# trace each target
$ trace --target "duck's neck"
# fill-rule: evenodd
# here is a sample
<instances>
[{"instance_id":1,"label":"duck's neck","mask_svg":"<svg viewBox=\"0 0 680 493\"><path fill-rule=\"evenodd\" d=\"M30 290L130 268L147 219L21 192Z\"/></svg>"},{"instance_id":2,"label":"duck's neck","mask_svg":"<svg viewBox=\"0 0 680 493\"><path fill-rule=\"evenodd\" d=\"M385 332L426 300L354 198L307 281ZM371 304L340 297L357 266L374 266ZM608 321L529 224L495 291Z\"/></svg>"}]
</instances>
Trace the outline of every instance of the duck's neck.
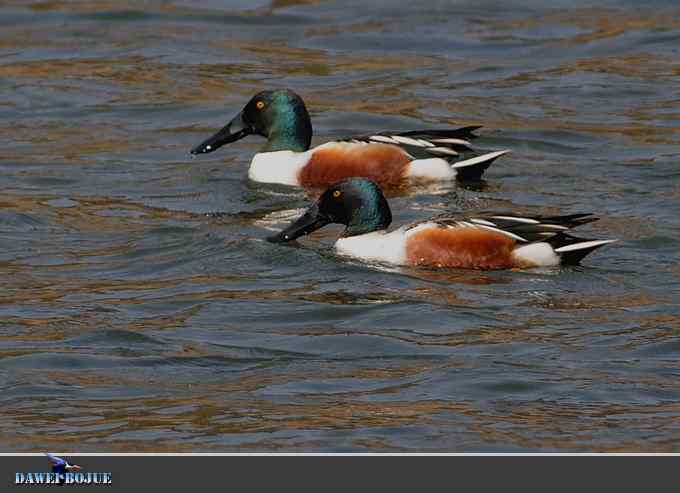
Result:
<instances>
[{"instance_id":1,"label":"duck's neck","mask_svg":"<svg viewBox=\"0 0 680 493\"><path fill-rule=\"evenodd\" d=\"M371 211L366 208L360 208L357 212L350 223L347 226L342 236L346 238L350 237L363 235L376 232L384 232L388 227L391 222L391 212L387 209L382 209Z\"/></svg>"},{"instance_id":2,"label":"duck's neck","mask_svg":"<svg viewBox=\"0 0 680 493\"><path fill-rule=\"evenodd\" d=\"M311 135L307 138L292 132L285 131L285 132L270 133L268 140L261 152L271 152L287 150L297 152L304 152L309 149L311 142Z\"/></svg>"},{"instance_id":3,"label":"duck's neck","mask_svg":"<svg viewBox=\"0 0 680 493\"><path fill-rule=\"evenodd\" d=\"M374 226L358 225L352 225L350 224L344 231L342 235L344 238L363 235L386 230L387 225L378 227Z\"/></svg>"},{"instance_id":4,"label":"duck's neck","mask_svg":"<svg viewBox=\"0 0 680 493\"><path fill-rule=\"evenodd\" d=\"M271 152L275 151L288 150L296 152L302 152L306 151L310 148L313 131L310 118L304 106L294 106L280 112L275 119L275 123L271 125L268 135L268 140L263 149L264 152Z\"/></svg>"}]
</instances>

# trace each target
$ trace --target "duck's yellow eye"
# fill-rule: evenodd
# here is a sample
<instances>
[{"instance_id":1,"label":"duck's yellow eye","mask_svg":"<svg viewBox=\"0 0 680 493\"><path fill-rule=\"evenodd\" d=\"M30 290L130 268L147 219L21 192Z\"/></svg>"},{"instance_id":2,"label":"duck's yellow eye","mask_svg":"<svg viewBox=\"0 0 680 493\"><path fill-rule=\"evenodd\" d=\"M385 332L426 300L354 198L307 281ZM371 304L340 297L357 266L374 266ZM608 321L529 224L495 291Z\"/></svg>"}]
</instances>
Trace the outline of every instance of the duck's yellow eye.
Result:
<instances>
[{"instance_id":1,"label":"duck's yellow eye","mask_svg":"<svg viewBox=\"0 0 680 493\"><path fill-rule=\"evenodd\" d=\"M265 104L263 101L258 101L256 104L256 108L260 110L264 108Z\"/></svg>"},{"instance_id":2,"label":"duck's yellow eye","mask_svg":"<svg viewBox=\"0 0 680 493\"><path fill-rule=\"evenodd\" d=\"M343 193L339 190L335 190L332 195L333 195L334 198L337 198Z\"/></svg>"}]
</instances>

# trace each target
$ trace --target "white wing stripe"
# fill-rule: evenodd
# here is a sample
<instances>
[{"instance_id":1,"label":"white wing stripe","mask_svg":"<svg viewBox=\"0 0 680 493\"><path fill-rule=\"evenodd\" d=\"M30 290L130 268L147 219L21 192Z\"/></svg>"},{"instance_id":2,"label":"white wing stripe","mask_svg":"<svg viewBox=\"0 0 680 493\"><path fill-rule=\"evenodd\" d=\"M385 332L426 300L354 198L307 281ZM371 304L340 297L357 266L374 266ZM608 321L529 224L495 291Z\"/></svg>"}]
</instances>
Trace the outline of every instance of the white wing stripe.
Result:
<instances>
[{"instance_id":1,"label":"white wing stripe","mask_svg":"<svg viewBox=\"0 0 680 493\"><path fill-rule=\"evenodd\" d=\"M543 228L547 229L551 229L561 231L565 231L570 229L569 227L560 225L552 224L545 224L541 223L540 227Z\"/></svg>"},{"instance_id":2,"label":"white wing stripe","mask_svg":"<svg viewBox=\"0 0 680 493\"><path fill-rule=\"evenodd\" d=\"M459 154L454 150L448 148L440 147L430 147L425 149L427 150L427 151L432 153L449 155L456 156Z\"/></svg>"},{"instance_id":3,"label":"white wing stripe","mask_svg":"<svg viewBox=\"0 0 680 493\"><path fill-rule=\"evenodd\" d=\"M517 235L501 229L493 227L482 225L476 225L476 227L485 229L503 234L512 238L518 241L525 242L527 242L527 240Z\"/></svg>"},{"instance_id":4,"label":"white wing stripe","mask_svg":"<svg viewBox=\"0 0 680 493\"><path fill-rule=\"evenodd\" d=\"M500 216L490 216L494 219L505 220L522 223L533 224L540 224L540 221L528 218L517 217L513 216L502 216L498 215Z\"/></svg>"},{"instance_id":5,"label":"white wing stripe","mask_svg":"<svg viewBox=\"0 0 680 493\"><path fill-rule=\"evenodd\" d=\"M398 143L395 140L386 136L377 135L369 137L369 140L379 142L393 144Z\"/></svg>"},{"instance_id":6,"label":"white wing stripe","mask_svg":"<svg viewBox=\"0 0 680 493\"><path fill-rule=\"evenodd\" d=\"M470 142L462 139L447 138L444 138L440 139L431 139L431 142L435 143L446 144L453 144L462 145L468 147L472 146Z\"/></svg>"},{"instance_id":7,"label":"white wing stripe","mask_svg":"<svg viewBox=\"0 0 680 493\"><path fill-rule=\"evenodd\" d=\"M418 143L419 141L423 147L435 147L435 144L426 140L420 139L418 139Z\"/></svg>"},{"instance_id":8,"label":"white wing stripe","mask_svg":"<svg viewBox=\"0 0 680 493\"><path fill-rule=\"evenodd\" d=\"M494 227L496 227L496 224L492 223L492 222L481 219L474 218L470 218L472 219L468 219L472 222L480 225L484 225Z\"/></svg>"},{"instance_id":9,"label":"white wing stripe","mask_svg":"<svg viewBox=\"0 0 680 493\"><path fill-rule=\"evenodd\" d=\"M392 139L400 143L413 146L422 147L422 145L418 140L407 137L401 136L392 136Z\"/></svg>"}]
</instances>

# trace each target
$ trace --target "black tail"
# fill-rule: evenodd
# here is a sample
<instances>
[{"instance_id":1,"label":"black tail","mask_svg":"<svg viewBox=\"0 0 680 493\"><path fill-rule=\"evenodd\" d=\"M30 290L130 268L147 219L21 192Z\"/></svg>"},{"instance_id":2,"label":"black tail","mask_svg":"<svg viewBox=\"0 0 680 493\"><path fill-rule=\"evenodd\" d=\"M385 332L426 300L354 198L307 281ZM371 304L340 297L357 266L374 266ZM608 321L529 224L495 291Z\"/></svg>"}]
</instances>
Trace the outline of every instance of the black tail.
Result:
<instances>
[{"instance_id":1,"label":"black tail","mask_svg":"<svg viewBox=\"0 0 680 493\"><path fill-rule=\"evenodd\" d=\"M484 154L453 163L452 167L457 171L456 178L459 181L474 181L479 180L488 167L499 157L511 151L508 150L503 150Z\"/></svg>"},{"instance_id":2,"label":"black tail","mask_svg":"<svg viewBox=\"0 0 680 493\"><path fill-rule=\"evenodd\" d=\"M571 265L579 264L582 259L590 253L599 248L616 240L587 239L575 237L566 233L559 233L546 241L554 248L556 253L560 256L562 264ZM594 218L587 220L585 218L580 221L591 222ZM582 222L577 224L584 224Z\"/></svg>"}]
</instances>

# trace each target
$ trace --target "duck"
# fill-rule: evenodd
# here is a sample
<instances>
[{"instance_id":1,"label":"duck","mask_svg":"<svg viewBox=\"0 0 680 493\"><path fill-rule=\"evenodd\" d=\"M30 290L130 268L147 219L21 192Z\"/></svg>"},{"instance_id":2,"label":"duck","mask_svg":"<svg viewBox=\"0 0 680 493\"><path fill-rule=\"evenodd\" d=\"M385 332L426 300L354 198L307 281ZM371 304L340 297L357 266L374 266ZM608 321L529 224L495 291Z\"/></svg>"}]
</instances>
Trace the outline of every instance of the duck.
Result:
<instances>
[{"instance_id":1,"label":"duck","mask_svg":"<svg viewBox=\"0 0 680 493\"><path fill-rule=\"evenodd\" d=\"M52 468L52 473L63 474L67 472L76 472L81 470L81 467L77 465L68 463L67 460L49 453L45 453Z\"/></svg>"},{"instance_id":2,"label":"duck","mask_svg":"<svg viewBox=\"0 0 680 493\"><path fill-rule=\"evenodd\" d=\"M251 180L264 183L273 183L308 188L324 189L337 181L351 177L363 177L376 182L384 189L403 188L414 182L461 181L479 181L492 162L510 150L502 150L480 154L472 151L470 140L477 137L473 132L482 126L469 126L460 128L413 131L399 133L383 132L333 141L311 148L313 130L309 114L302 98L291 89L259 91L226 126L191 150L192 156L209 153L252 134L267 137L267 142L251 161L248 175Z\"/></svg>"},{"instance_id":3,"label":"duck","mask_svg":"<svg viewBox=\"0 0 680 493\"><path fill-rule=\"evenodd\" d=\"M457 215L447 214L409 224L388 232L392 219L390 207L379 185L373 181L362 178L350 178L334 184L321 194L305 213L281 231L267 239L274 243L290 242L332 223L344 225L345 229L335 244L336 251L341 255L365 261L407 266L434 268L453 268L485 270L520 269L578 264L588 253L617 240L576 238L567 232L572 228L598 220L590 213L550 216L522 216L504 213L462 214Z\"/></svg>"}]
</instances>

